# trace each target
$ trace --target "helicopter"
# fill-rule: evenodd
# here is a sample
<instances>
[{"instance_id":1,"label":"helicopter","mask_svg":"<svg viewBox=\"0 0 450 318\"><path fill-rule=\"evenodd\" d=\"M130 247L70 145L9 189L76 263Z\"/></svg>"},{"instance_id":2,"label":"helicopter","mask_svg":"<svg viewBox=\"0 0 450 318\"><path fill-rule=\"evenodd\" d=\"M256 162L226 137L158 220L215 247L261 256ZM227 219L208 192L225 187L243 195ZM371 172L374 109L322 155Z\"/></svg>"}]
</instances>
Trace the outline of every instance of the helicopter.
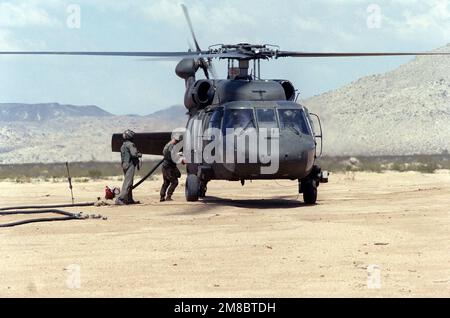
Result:
<instances>
[{"instance_id":1,"label":"helicopter","mask_svg":"<svg viewBox=\"0 0 450 318\"><path fill-rule=\"evenodd\" d=\"M317 162L322 153L323 132L319 116L310 112L306 107L297 102L298 93L291 81L282 79L264 79L261 75L261 62L281 58L294 57L298 58L307 57L323 58L336 57L361 57L437 55L449 55L450 53L424 52L395 52L341 53L282 51L277 45L240 43L211 45L207 50L202 50L198 43L187 8L181 5L196 48L183 52L72 52L50 51L26 52L22 51L0 52L0 55L72 55L138 57L149 59L160 58L180 59L175 69L176 74L185 81L184 103L188 117L186 125L182 131L183 141L178 148L185 158L187 175L185 189L186 201L196 201L206 196L208 182L215 180L240 181L243 186L246 180L271 179L284 179L297 181L305 204L316 204L319 184L328 182L329 173L321 168ZM161 155L165 144L172 139L173 132L145 132L135 134L134 142L141 153L151 155ZM227 60L227 78L218 80L212 59ZM119 152L123 141L122 134L114 134L111 141L112 151ZM196 74L201 68L206 79L197 79Z\"/></svg>"}]
</instances>

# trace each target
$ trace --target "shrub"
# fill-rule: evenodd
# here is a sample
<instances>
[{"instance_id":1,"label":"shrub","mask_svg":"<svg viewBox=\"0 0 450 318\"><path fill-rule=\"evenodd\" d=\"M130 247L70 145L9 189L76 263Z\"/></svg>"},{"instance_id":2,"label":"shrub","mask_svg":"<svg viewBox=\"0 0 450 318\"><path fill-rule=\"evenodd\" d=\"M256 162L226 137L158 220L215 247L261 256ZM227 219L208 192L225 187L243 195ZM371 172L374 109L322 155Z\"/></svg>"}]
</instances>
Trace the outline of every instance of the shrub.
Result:
<instances>
[{"instance_id":1,"label":"shrub","mask_svg":"<svg viewBox=\"0 0 450 318\"><path fill-rule=\"evenodd\" d=\"M102 172L99 170L89 170L88 172L88 176L92 179L98 179L102 176Z\"/></svg>"}]
</instances>

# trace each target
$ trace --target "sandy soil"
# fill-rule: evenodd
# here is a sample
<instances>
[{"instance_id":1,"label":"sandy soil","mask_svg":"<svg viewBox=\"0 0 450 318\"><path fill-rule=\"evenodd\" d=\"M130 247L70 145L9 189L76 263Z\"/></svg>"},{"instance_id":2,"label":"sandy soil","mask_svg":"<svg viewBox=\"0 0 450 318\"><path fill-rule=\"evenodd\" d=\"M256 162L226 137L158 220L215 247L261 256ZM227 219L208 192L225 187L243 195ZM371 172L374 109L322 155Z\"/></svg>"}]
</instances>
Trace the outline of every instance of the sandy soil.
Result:
<instances>
[{"instance_id":1,"label":"sandy soil","mask_svg":"<svg viewBox=\"0 0 450 318\"><path fill-rule=\"evenodd\" d=\"M256 297L351 296L450 297L450 249L450 172L442 171L436 174L402 173L364 173L331 175L330 183L319 187L319 205L306 207L297 196L297 183L288 181L263 181L248 183L242 188L239 183L212 182L209 187L209 197L202 202L188 204L184 200L184 183L178 190L173 203L158 203L159 180L148 182L135 192L135 197L143 202L141 206L76 208L67 210L103 214L109 220L88 220L33 224L0 229L0 296L48 297L122 296L151 297ZM66 183L39 183L21 184L0 182L0 206L36 203L68 203L69 194ZM95 200L111 180L74 184L77 202ZM370 289L367 285L370 264L380 267L381 289ZM0 224L24 217L0 217Z\"/></svg>"}]
</instances>

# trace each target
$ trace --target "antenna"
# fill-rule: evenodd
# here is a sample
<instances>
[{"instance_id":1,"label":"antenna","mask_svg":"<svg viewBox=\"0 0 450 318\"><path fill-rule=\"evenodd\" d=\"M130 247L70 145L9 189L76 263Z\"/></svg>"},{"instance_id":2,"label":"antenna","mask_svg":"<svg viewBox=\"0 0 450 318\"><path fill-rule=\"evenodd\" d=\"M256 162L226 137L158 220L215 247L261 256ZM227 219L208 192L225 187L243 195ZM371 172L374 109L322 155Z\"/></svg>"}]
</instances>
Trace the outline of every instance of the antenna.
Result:
<instances>
[{"instance_id":1,"label":"antenna","mask_svg":"<svg viewBox=\"0 0 450 318\"><path fill-rule=\"evenodd\" d=\"M73 187L72 184L72 179L70 175L69 166L68 162L64 163L66 164L67 173L68 179L69 187L71 194L72 205L73 203L74 205Z\"/></svg>"}]
</instances>

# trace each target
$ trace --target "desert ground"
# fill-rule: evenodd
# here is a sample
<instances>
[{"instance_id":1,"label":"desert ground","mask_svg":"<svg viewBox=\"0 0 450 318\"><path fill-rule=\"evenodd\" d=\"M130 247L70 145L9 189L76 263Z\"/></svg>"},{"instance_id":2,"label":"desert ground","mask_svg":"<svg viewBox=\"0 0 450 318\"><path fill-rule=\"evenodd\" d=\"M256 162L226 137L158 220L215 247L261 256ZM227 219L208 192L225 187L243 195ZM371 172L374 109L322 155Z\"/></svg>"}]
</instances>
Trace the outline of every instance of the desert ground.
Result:
<instances>
[{"instance_id":1,"label":"desert ground","mask_svg":"<svg viewBox=\"0 0 450 318\"><path fill-rule=\"evenodd\" d=\"M143 203L137 206L113 206L64 209L70 211L100 214L108 218L31 224L10 228L0 228L0 296L9 297L226 297L449 297L450 259L450 171L442 170L431 175L416 172L352 173L331 174L329 183L320 185L318 205L306 207L297 193L297 183L290 181L255 181L242 187L239 183L218 181L210 183L206 200L188 204L184 199L184 178L177 189L174 202L159 203L159 178L145 183L135 191L135 197ZM0 182L0 206L39 204L70 203L70 195L66 183L38 182L26 183ZM118 181L102 180L73 184L76 202L92 201L102 195L105 185L121 185ZM379 288L369 288L368 278L378 273L370 270L375 265L379 270ZM0 223L23 219L23 216L0 217Z\"/></svg>"}]
</instances>

